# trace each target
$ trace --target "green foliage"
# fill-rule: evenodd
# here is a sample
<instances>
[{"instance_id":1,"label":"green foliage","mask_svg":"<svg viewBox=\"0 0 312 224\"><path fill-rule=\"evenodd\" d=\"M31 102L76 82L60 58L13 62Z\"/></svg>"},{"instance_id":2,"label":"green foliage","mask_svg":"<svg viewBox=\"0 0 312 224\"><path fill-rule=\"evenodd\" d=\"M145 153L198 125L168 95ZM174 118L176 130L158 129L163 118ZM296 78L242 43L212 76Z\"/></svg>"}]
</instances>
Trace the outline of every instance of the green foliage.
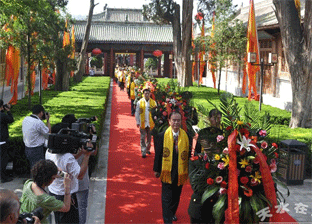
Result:
<instances>
[{"instance_id":1,"label":"green foliage","mask_svg":"<svg viewBox=\"0 0 312 224\"><path fill-rule=\"evenodd\" d=\"M145 64L145 68L149 69L153 68L151 69L156 69L157 67L157 62L158 62L157 58L153 57L149 58L148 58Z\"/></svg>"},{"instance_id":2,"label":"green foliage","mask_svg":"<svg viewBox=\"0 0 312 224\"><path fill-rule=\"evenodd\" d=\"M100 56L94 56L93 58L92 56L90 63L91 67L95 66L97 68L102 68L103 66L103 58Z\"/></svg>"},{"instance_id":3,"label":"green foliage","mask_svg":"<svg viewBox=\"0 0 312 224\"><path fill-rule=\"evenodd\" d=\"M102 133L102 125L105 113L105 111L110 82L110 77L86 77L81 83L71 86L70 91L65 92L53 91L42 91L42 104L46 110L50 113L50 118L51 126L57 123L61 122L62 117L67 114L74 113L77 118L88 118L94 116L98 116L98 121L93 122L96 126L97 133ZM24 152L24 147L22 133L22 122L26 116L30 115L31 113L28 109L28 105L27 98L20 99L17 104L12 107L12 113L14 118L14 122L9 127L10 139L12 144L11 145L15 152L18 161L21 165L21 173L27 164L25 157L23 156ZM33 97L33 104L39 104L39 96L37 92Z\"/></svg>"}]
</instances>

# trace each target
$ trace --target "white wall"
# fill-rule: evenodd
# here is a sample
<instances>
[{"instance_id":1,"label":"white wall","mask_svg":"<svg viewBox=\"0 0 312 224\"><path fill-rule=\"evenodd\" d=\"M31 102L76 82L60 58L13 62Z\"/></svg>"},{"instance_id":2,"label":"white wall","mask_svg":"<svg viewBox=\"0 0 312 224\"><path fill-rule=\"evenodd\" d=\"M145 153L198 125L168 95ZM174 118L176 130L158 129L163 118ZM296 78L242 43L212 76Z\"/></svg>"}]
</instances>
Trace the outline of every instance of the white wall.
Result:
<instances>
[{"instance_id":1,"label":"white wall","mask_svg":"<svg viewBox=\"0 0 312 224\"><path fill-rule=\"evenodd\" d=\"M267 94L263 94L263 104L270 105L277 108L284 109L290 111L292 102L292 91L290 81L282 79L276 79L277 91L277 97L273 97L272 95ZM246 90L246 94L242 94L242 81L238 83L238 74L236 71L228 70L226 76L226 69L222 70L221 78L220 89L231 93L236 96L246 97L248 94L248 86ZM207 77L203 77L203 85L209 87L213 87L213 83L212 76L209 71ZM216 89L218 86L218 75L216 75ZM242 73L240 79L242 80Z\"/></svg>"}]
</instances>

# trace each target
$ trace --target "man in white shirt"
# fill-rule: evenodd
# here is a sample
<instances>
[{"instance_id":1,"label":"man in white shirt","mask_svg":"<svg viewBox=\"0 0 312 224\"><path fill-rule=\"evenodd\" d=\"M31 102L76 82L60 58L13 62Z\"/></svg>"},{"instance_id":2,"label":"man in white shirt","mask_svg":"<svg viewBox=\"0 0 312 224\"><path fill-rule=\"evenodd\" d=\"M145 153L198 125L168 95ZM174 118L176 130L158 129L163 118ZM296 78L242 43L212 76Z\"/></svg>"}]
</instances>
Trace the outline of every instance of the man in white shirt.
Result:
<instances>
[{"instance_id":1,"label":"man in white shirt","mask_svg":"<svg viewBox=\"0 0 312 224\"><path fill-rule=\"evenodd\" d=\"M46 153L45 158L53 161L59 169L71 175L72 179L71 184L71 189L70 193L75 199L79 186L77 181L83 179L88 169L88 164L90 156L94 151L88 151L82 148L80 155L84 155L80 166L72 153L67 153L59 154L51 153L48 149ZM64 181L63 177L58 177L48 186L49 194L55 197L60 200L64 200L65 190L64 185L63 181ZM55 223L79 223L79 217L76 212L72 205L69 212L65 213L61 212L54 212L55 216ZM63 127L60 122L52 127L52 133L57 133ZM92 143L87 143L87 147L93 147Z\"/></svg>"},{"instance_id":2,"label":"man in white shirt","mask_svg":"<svg viewBox=\"0 0 312 224\"><path fill-rule=\"evenodd\" d=\"M26 156L30 163L30 167L33 167L34 164L40 160L45 158L45 151L44 144L48 136L51 131L51 127L49 119L49 114L45 112L43 106L39 105L35 105L32 109L32 115L28 116L23 120L22 124L23 140L25 144L25 152ZM43 121L41 121L47 119L47 125L45 125Z\"/></svg>"},{"instance_id":3,"label":"man in white shirt","mask_svg":"<svg viewBox=\"0 0 312 224\"><path fill-rule=\"evenodd\" d=\"M151 131L154 127L155 125L153 121L150 109L156 107L156 102L152 99L150 97L150 89L147 87L143 89L143 95L144 97L137 102L137 104L135 114L136 119L137 127L140 128L140 132L141 136L140 141L141 148L142 158L146 158L146 154L150 154L151 140Z\"/></svg>"}]
</instances>

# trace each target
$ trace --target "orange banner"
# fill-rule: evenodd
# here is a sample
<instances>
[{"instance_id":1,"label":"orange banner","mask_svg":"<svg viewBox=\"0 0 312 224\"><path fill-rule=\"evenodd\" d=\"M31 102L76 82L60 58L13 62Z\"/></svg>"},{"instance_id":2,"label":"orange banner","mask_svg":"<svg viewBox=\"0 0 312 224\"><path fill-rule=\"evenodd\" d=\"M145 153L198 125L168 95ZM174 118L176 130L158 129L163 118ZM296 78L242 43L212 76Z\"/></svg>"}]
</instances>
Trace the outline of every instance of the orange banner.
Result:
<instances>
[{"instance_id":1,"label":"orange banner","mask_svg":"<svg viewBox=\"0 0 312 224\"><path fill-rule=\"evenodd\" d=\"M75 59L75 36L74 25L72 26L71 37L71 42L73 50L71 55L71 59ZM71 71L70 76L73 77L74 75L74 71Z\"/></svg>"},{"instance_id":2,"label":"orange banner","mask_svg":"<svg viewBox=\"0 0 312 224\"><path fill-rule=\"evenodd\" d=\"M259 64L259 56L258 40L256 24L255 17L255 13L254 4L253 0L250 0L250 6L248 23L247 36L247 55L249 51L257 54L256 60L256 64ZM255 96L257 95L256 80L256 73L260 70L259 66L252 65L252 64L247 62L247 66L248 82L248 90L249 90L248 94L248 98L250 101L252 94L252 89L253 91Z\"/></svg>"},{"instance_id":3,"label":"orange banner","mask_svg":"<svg viewBox=\"0 0 312 224\"><path fill-rule=\"evenodd\" d=\"M13 105L17 103L18 95L18 81L20 65L20 51L12 46L9 46L6 56L6 63L5 78L7 82L7 86L11 84L11 93L13 93L13 95L9 103Z\"/></svg>"},{"instance_id":4,"label":"orange banner","mask_svg":"<svg viewBox=\"0 0 312 224\"><path fill-rule=\"evenodd\" d=\"M202 80L203 74L205 68L206 62L205 62L203 57L205 53L205 51L203 51L199 53L200 67L199 83L200 84L202 84ZM201 35L202 39L205 35L204 22L204 21L203 19L202 24ZM203 39L202 42L203 43L204 43ZM203 48L205 47L203 44Z\"/></svg>"},{"instance_id":5,"label":"orange banner","mask_svg":"<svg viewBox=\"0 0 312 224\"><path fill-rule=\"evenodd\" d=\"M47 68L43 68L42 73L42 86L43 90L46 90L48 87L48 79L49 77L48 70Z\"/></svg>"},{"instance_id":6,"label":"orange banner","mask_svg":"<svg viewBox=\"0 0 312 224\"><path fill-rule=\"evenodd\" d=\"M216 69L215 62L212 62L211 59L215 57L216 53L213 49L214 49L215 43L213 43L211 48L212 48L209 53L209 68L211 72L214 86L215 89L216 87L216 82L215 71ZM213 12L213 20L212 25L211 38L215 37L214 36L215 24L215 12Z\"/></svg>"}]
</instances>

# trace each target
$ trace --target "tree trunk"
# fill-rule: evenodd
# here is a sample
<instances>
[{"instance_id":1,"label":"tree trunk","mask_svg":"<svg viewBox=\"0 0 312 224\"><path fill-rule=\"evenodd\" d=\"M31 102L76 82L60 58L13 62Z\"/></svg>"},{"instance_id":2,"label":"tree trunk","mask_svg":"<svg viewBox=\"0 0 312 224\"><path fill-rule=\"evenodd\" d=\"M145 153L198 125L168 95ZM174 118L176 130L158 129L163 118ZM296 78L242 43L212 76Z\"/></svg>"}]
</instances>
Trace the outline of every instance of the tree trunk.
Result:
<instances>
[{"instance_id":1,"label":"tree trunk","mask_svg":"<svg viewBox=\"0 0 312 224\"><path fill-rule=\"evenodd\" d=\"M312 49L312 35L311 30L312 20L312 16L311 12L312 8L312 1L305 1L305 14L304 25L302 28L300 21L295 5L294 1L276 0L272 0L276 8L276 15L279 22L284 50L287 62L288 62L289 70L291 78L292 94L293 95L292 102L292 113L290 127L294 128L299 127L308 128L312 128L312 57L311 53Z\"/></svg>"},{"instance_id":2,"label":"tree trunk","mask_svg":"<svg viewBox=\"0 0 312 224\"><path fill-rule=\"evenodd\" d=\"M193 4L193 0L186 0L184 1L183 1L182 32L182 78L181 83L180 83L182 87L192 86L192 68L191 63L189 59L190 58L190 54L192 35L192 20Z\"/></svg>"},{"instance_id":3,"label":"tree trunk","mask_svg":"<svg viewBox=\"0 0 312 224\"><path fill-rule=\"evenodd\" d=\"M58 91L64 91L65 84L62 83L66 80L65 79L66 75L64 74L69 73L66 71L66 67L62 60L58 59L56 62L56 67L55 90Z\"/></svg>"},{"instance_id":4,"label":"tree trunk","mask_svg":"<svg viewBox=\"0 0 312 224\"><path fill-rule=\"evenodd\" d=\"M175 68L178 82L181 83L182 77L182 40L181 35L180 16L180 5L176 4L175 5L175 15L172 23L173 33L173 48L174 56Z\"/></svg>"},{"instance_id":5,"label":"tree trunk","mask_svg":"<svg viewBox=\"0 0 312 224\"><path fill-rule=\"evenodd\" d=\"M222 68L220 65L219 69L219 73L218 82L218 95L220 95L220 90L221 80Z\"/></svg>"},{"instance_id":6,"label":"tree trunk","mask_svg":"<svg viewBox=\"0 0 312 224\"><path fill-rule=\"evenodd\" d=\"M82 43L81 49L79 57L78 66L78 70L74 78L75 82L81 82L84 74L85 66L85 57L89 39L91 27L91 25L94 7L98 4L98 2L95 6L94 1L95 0L90 0L90 6L87 24L85 34L84 39Z\"/></svg>"}]
</instances>

